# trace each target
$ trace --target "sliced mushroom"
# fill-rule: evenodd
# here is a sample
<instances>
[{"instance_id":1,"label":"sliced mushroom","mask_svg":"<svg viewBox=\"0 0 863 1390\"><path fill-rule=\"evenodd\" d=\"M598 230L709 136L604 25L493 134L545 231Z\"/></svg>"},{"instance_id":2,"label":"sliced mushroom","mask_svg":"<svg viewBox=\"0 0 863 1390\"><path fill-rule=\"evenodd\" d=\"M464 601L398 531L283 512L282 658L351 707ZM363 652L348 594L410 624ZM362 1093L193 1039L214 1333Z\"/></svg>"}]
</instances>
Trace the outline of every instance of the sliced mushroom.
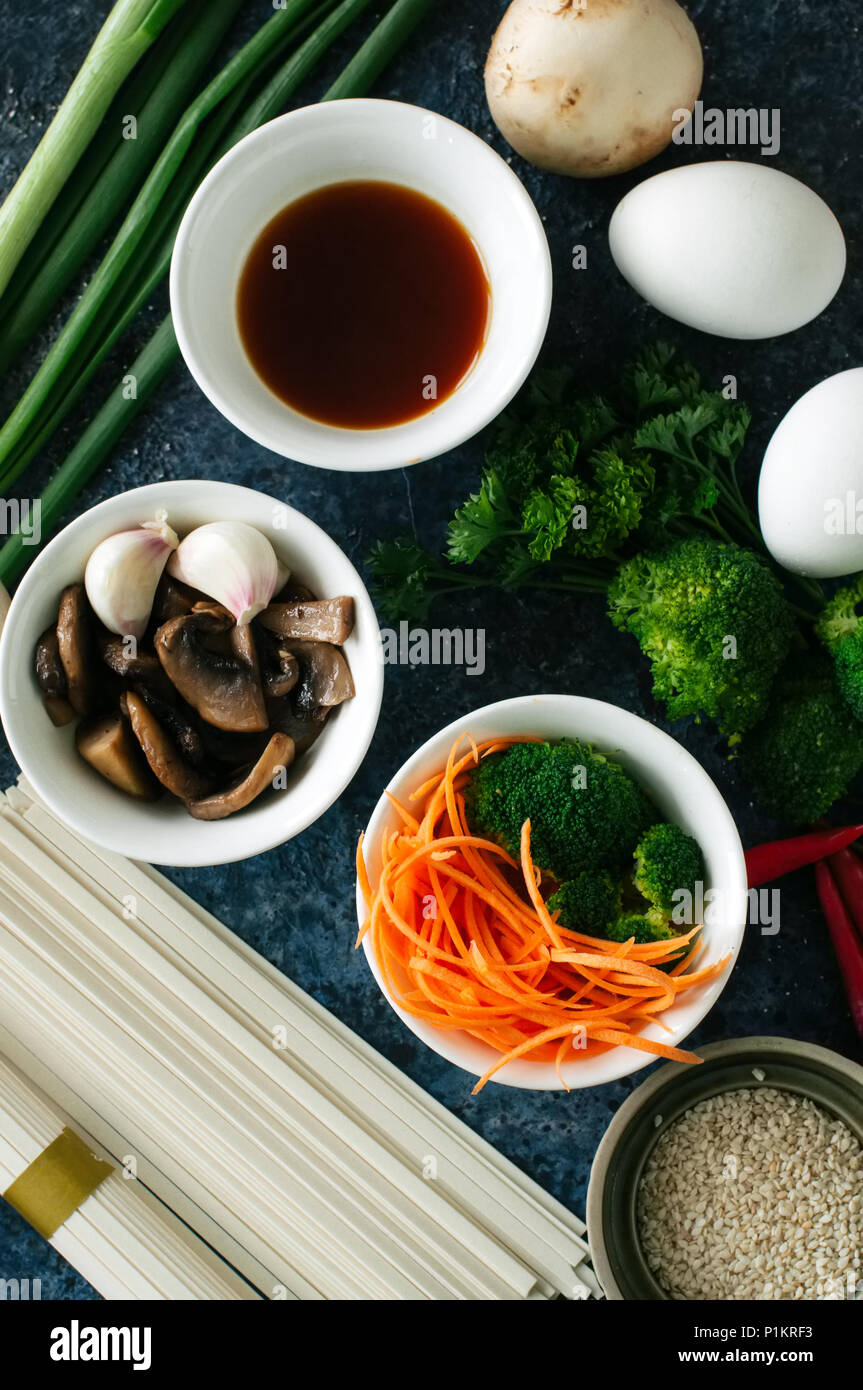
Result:
<instances>
[{"instance_id":1,"label":"sliced mushroom","mask_svg":"<svg viewBox=\"0 0 863 1390\"><path fill-rule=\"evenodd\" d=\"M91 617L83 584L73 584L64 589L61 597L57 628L58 648L67 683L67 697L75 712L82 716L90 715L95 703L96 683Z\"/></svg>"},{"instance_id":2,"label":"sliced mushroom","mask_svg":"<svg viewBox=\"0 0 863 1390\"><path fill-rule=\"evenodd\" d=\"M192 607L192 612L209 612L220 616L225 619L229 619L233 622L232 616L227 608L214 599L203 596L196 599Z\"/></svg>"},{"instance_id":3,"label":"sliced mushroom","mask_svg":"<svg viewBox=\"0 0 863 1390\"><path fill-rule=\"evenodd\" d=\"M258 628L254 634L259 655L265 696L267 700L280 699L288 695L298 683L300 671L298 659L279 640L275 635L263 628Z\"/></svg>"},{"instance_id":4,"label":"sliced mushroom","mask_svg":"<svg viewBox=\"0 0 863 1390\"><path fill-rule=\"evenodd\" d=\"M232 654L246 666L258 668L258 661L257 650L250 625L238 625L231 620L228 629L229 648ZM231 619L226 610L219 607L218 611L219 615L226 614Z\"/></svg>"},{"instance_id":5,"label":"sliced mushroom","mask_svg":"<svg viewBox=\"0 0 863 1390\"><path fill-rule=\"evenodd\" d=\"M133 693L139 696L173 740L184 760L194 768L200 770L206 767L207 755L198 727L191 722L197 716L172 690L172 699L169 703L156 694L151 687L142 684L135 687Z\"/></svg>"},{"instance_id":6,"label":"sliced mushroom","mask_svg":"<svg viewBox=\"0 0 863 1390\"><path fill-rule=\"evenodd\" d=\"M350 635L354 626L354 600L350 597L343 596L336 599L272 604L258 616L261 624L282 638L309 641L322 641L341 646Z\"/></svg>"},{"instance_id":7,"label":"sliced mushroom","mask_svg":"<svg viewBox=\"0 0 863 1390\"><path fill-rule=\"evenodd\" d=\"M77 748L81 756L103 777L119 789L141 800L154 800L158 795L159 787L128 725L119 712L89 720L79 725L76 735Z\"/></svg>"},{"instance_id":8,"label":"sliced mushroom","mask_svg":"<svg viewBox=\"0 0 863 1390\"><path fill-rule=\"evenodd\" d=\"M66 725L75 718L75 711L67 698L68 686L59 651L59 645L56 627L52 627L42 634L37 644L35 656L35 671L38 683L43 693L43 704L53 724L58 727Z\"/></svg>"},{"instance_id":9,"label":"sliced mushroom","mask_svg":"<svg viewBox=\"0 0 863 1390\"><path fill-rule=\"evenodd\" d=\"M75 711L67 699L61 696L45 695L43 699L43 705L54 727L63 727L74 721L77 716Z\"/></svg>"},{"instance_id":10,"label":"sliced mushroom","mask_svg":"<svg viewBox=\"0 0 863 1390\"><path fill-rule=\"evenodd\" d=\"M265 749L270 736L269 732L264 732L248 734L223 731L201 720L200 725L200 734L208 762L220 764L223 775L241 769L247 769L257 761ZM277 731L275 724L272 731Z\"/></svg>"},{"instance_id":11,"label":"sliced mushroom","mask_svg":"<svg viewBox=\"0 0 863 1390\"><path fill-rule=\"evenodd\" d=\"M289 735L294 742L297 756L307 752L320 736L330 712L328 707L313 708L308 714L297 712L291 699L274 700L268 704L272 730Z\"/></svg>"},{"instance_id":12,"label":"sliced mushroom","mask_svg":"<svg viewBox=\"0 0 863 1390\"><path fill-rule=\"evenodd\" d=\"M156 653L166 674L184 700L196 710L203 719L221 729L239 732L257 732L266 730L268 722L260 675L250 638L243 655L237 655L240 639L235 640L235 649L228 654L208 649L207 640L229 632L233 623L230 616L204 608L172 620L158 630L155 639Z\"/></svg>"},{"instance_id":13,"label":"sliced mushroom","mask_svg":"<svg viewBox=\"0 0 863 1390\"><path fill-rule=\"evenodd\" d=\"M60 656L56 626L46 630L37 643L35 655L35 668L37 680L45 695L65 696L67 692L67 682Z\"/></svg>"},{"instance_id":14,"label":"sliced mushroom","mask_svg":"<svg viewBox=\"0 0 863 1390\"><path fill-rule=\"evenodd\" d=\"M266 697L275 699L287 696L298 683L300 672L298 660L292 653L281 647L276 650L277 666L265 671L264 676Z\"/></svg>"},{"instance_id":15,"label":"sliced mushroom","mask_svg":"<svg viewBox=\"0 0 863 1390\"><path fill-rule=\"evenodd\" d=\"M214 600L205 598L196 602L192 610L194 614L205 613L219 619L219 625L206 639L205 644L208 650L219 654L232 655L246 665L258 669L260 665L257 640L250 624L243 625L237 624L227 608ZM263 629L258 629L258 636L263 636L264 640L272 643L275 639Z\"/></svg>"},{"instance_id":16,"label":"sliced mushroom","mask_svg":"<svg viewBox=\"0 0 863 1390\"><path fill-rule=\"evenodd\" d=\"M206 795L212 785L210 781L185 761L176 742L167 728L163 726L141 696L130 691L123 697L124 711L128 716L132 730L152 772L161 785L184 802Z\"/></svg>"},{"instance_id":17,"label":"sliced mushroom","mask_svg":"<svg viewBox=\"0 0 863 1390\"><path fill-rule=\"evenodd\" d=\"M202 596L198 591L163 572L155 596L150 626L158 627L176 617L187 615Z\"/></svg>"},{"instance_id":18,"label":"sliced mushroom","mask_svg":"<svg viewBox=\"0 0 863 1390\"><path fill-rule=\"evenodd\" d=\"M300 680L294 693L295 709L302 714L309 714L315 708L321 706L331 708L355 696L355 687L347 661L338 647L325 642L290 641L285 644L299 660L301 673Z\"/></svg>"},{"instance_id":19,"label":"sliced mushroom","mask_svg":"<svg viewBox=\"0 0 863 1390\"><path fill-rule=\"evenodd\" d=\"M110 670L125 681L146 687L164 699L173 698L173 688L154 652L143 650L129 639L104 631L97 632L96 643L100 656Z\"/></svg>"},{"instance_id":20,"label":"sliced mushroom","mask_svg":"<svg viewBox=\"0 0 863 1390\"><path fill-rule=\"evenodd\" d=\"M294 575L290 575L288 579L282 587L273 597L272 603L289 603L297 601L310 602L316 600L316 596L312 590L297 580Z\"/></svg>"},{"instance_id":21,"label":"sliced mushroom","mask_svg":"<svg viewBox=\"0 0 863 1390\"><path fill-rule=\"evenodd\" d=\"M195 818L212 821L224 818L247 806L269 787L273 786L276 780L291 764L295 755L295 748L292 738L282 733L276 733L271 737L258 761L248 773L230 787L205 798L189 803L188 809Z\"/></svg>"}]
</instances>

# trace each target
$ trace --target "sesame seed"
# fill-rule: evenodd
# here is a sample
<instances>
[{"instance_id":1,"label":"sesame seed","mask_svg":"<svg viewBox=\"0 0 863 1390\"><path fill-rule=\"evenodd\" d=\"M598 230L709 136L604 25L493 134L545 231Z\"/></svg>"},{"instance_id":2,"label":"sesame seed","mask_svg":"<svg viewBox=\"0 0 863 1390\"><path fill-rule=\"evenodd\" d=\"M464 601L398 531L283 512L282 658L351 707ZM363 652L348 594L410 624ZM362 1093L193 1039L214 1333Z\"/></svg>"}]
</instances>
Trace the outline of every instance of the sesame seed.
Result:
<instances>
[{"instance_id":1,"label":"sesame seed","mask_svg":"<svg viewBox=\"0 0 863 1390\"><path fill-rule=\"evenodd\" d=\"M845 1124L806 1098L760 1085L757 1090L739 1089L702 1101L683 1114L660 1136L648 1160L637 1197L638 1224L644 1257L658 1282L670 1297L683 1300L807 1300L853 1297L863 1273L863 1148Z\"/></svg>"}]
</instances>

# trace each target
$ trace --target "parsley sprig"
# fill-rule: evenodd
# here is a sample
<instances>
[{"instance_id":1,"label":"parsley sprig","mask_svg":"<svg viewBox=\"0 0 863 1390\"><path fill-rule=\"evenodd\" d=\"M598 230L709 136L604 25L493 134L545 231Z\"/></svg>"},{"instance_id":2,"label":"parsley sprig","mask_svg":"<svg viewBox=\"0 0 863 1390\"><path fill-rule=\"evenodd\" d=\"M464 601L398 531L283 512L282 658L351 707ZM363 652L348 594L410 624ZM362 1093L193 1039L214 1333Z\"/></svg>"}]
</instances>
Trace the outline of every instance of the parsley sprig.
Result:
<instances>
[{"instance_id":1,"label":"parsley sprig","mask_svg":"<svg viewBox=\"0 0 863 1390\"><path fill-rule=\"evenodd\" d=\"M437 596L480 587L531 588L604 593L621 560L637 551L654 547L674 535L702 533L764 550L758 526L738 482L737 466L751 420L747 406L703 385L698 372L665 343L643 350L623 371L615 391L603 397L580 395L576 370L565 368L537 373L510 408L492 427L479 489L471 493L449 521L445 555L436 558L410 537L378 542L369 557L379 609L388 620L424 621Z\"/></svg>"}]
</instances>

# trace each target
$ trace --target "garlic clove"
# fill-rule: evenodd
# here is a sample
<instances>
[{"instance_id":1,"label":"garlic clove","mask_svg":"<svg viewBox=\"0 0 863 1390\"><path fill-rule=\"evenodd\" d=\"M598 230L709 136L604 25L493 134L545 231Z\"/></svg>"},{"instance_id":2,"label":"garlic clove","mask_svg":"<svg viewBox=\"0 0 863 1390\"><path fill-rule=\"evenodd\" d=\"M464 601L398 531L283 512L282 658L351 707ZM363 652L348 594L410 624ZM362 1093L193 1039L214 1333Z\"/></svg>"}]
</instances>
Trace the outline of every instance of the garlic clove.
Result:
<instances>
[{"instance_id":1,"label":"garlic clove","mask_svg":"<svg viewBox=\"0 0 863 1390\"><path fill-rule=\"evenodd\" d=\"M281 559L277 556L277 583L273 594L278 594L286 585L291 577L291 571L289 567L285 565Z\"/></svg>"},{"instance_id":2,"label":"garlic clove","mask_svg":"<svg viewBox=\"0 0 863 1390\"><path fill-rule=\"evenodd\" d=\"M140 527L108 537L93 550L87 563L84 582L88 599L97 617L114 634L140 639L145 633L150 617L157 587L169 557L179 546L178 536L167 523L166 512L159 512L154 521L143 523Z\"/></svg>"},{"instance_id":3,"label":"garlic clove","mask_svg":"<svg viewBox=\"0 0 863 1390\"><path fill-rule=\"evenodd\" d=\"M168 566L168 574L220 602L233 616L238 625L246 625L269 604L278 585L281 570L274 550L268 539L253 526L240 522L215 522L200 526L188 534L171 557Z\"/></svg>"}]
</instances>

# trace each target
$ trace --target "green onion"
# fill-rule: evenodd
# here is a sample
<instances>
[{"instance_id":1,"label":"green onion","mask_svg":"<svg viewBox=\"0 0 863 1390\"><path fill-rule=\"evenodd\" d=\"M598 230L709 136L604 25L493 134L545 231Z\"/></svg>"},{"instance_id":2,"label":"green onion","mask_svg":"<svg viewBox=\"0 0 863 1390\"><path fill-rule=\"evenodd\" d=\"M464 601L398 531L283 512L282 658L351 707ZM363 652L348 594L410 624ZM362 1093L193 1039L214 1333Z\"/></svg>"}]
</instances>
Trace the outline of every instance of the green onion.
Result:
<instances>
[{"instance_id":1,"label":"green onion","mask_svg":"<svg viewBox=\"0 0 863 1390\"><path fill-rule=\"evenodd\" d=\"M0 294L4 290L18 261L99 127L119 87L185 0L119 0L112 10L42 140L0 209Z\"/></svg>"},{"instance_id":2,"label":"green onion","mask_svg":"<svg viewBox=\"0 0 863 1390\"><path fill-rule=\"evenodd\" d=\"M108 354L139 311L146 305L168 272L176 234L190 198L213 163L238 140L237 127L233 124L240 109L246 104L256 73L237 86L209 118L193 143L167 193L155 212L135 252L135 277L130 287L127 276L119 277L110 288L94 319L87 327L79 347L61 367L51 393L50 406L38 412L31 428L15 447L6 462L5 488L20 475L65 419ZM338 15L333 15L333 23L321 28L279 71L276 82L278 93L286 97L304 80L325 50L345 27L348 9L352 15L372 0L345 0ZM322 0L317 9L294 25L290 35L294 40L335 6L337 0Z\"/></svg>"},{"instance_id":3,"label":"green onion","mask_svg":"<svg viewBox=\"0 0 863 1390\"><path fill-rule=\"evenodd\" d=\"M230 144L236 144L255 129L280 113L286 103L322 58L332 44L369 5L372 0L343 0L333 14L323 22L301 47L276 74L244 114L232 132Z\"/></svg>"},{"instance_id":4,"label":"green onion","mask_svg":"<svg viewBox=\"0 0 863 1390\"><path fill-rule=\"evenodd\" d=\"M399 0L378 25L325 94L322 100L348 99L364 95L398 53L417 26L433 6L435 0Z\"/></svg>"},{"instance_id":5,"label":"green onion","mask_svg":"<svg viewBox=\"0 0 863 1390\"><path fill-rule=\"evenodd\" d=\"M131 365L122 383L114 388L47 485L40 499L40 525L44 537L63 516L80 490L111 452L125 431L160 384L174 363L179 351L170 314L163 321ZM5 543L0 551L0 581L7 585L21 573L35 553L35 547L24 542L20 533L14 533ZM126 382L134 376L136 395L131 397Z\"/></svg>"},{"instance_id":6,"label":"green onion","mask_svg":"<svg viewBox=\"0 0 863 1390\"><path fill-rule=\"evenodd\" d=\"M14 310L35 278L61 243L63 235L77 213L86 202L99 177L119 146L122 138L122 120L127 113L137 116L145 100L174 51L174 36L177 24L185 20L192 11L192 0L166 29L121 89L93 139L51 207L50 214L37 229L17 265L0 299L0 326L5 328ZM161 67L150 66L161 59Z\"/></svg>"},{"instance_id":7,"label":"green onion","mask_svg":"<svg viewBox=\"0 0 863 1390\"><path fill-rule=\"evenodd\" d=\"M139 188L194 91L202 74L239 10L242 0L204 0L203 4L188 5L164 35L165 47L157 45L150 56L162 60L163 70L152 70L145 60L150 86L142 92L140 106L127 105L125 114L135 114L137 128L136 139L122 139L118 120L116 135L112 132L112 153L87 190L86 197L53 244L34 243L42 259L17 302L4 319L0 352L0 373L6 369L49 316L61 296ZM80 168L71 184L79 184Z\"/></svg>"},{"instance_id":8,"label":"green onion","mask_svg":"<svg viewBox=\"0 0 863 1390\"><path fill-rule=\"evenodd\" d=\"M20 260L0 300L0 323L5 324L36 276L59 246L74 217L87 201L108 163L118 150L129 144L123 137L123 120L128 115L138 116L163 75L176 59L178 47L192 22L197 20L210 0L187 0L186 4L165 29L120 89L93 139L76 165L73 178L68 179Z\"/></svg>"},{"instance_id":9,"label":"green onion","mask_svg":"<svg viewBox=\"0 0 863 1390\"><path fill-rule=\"evenodd\" d=\"M62 372L49 415L40 414L38 431L16 450L9 470L13 478L18 476L41 450L77 403L93 376L137 315L149 302L168 272L176 234L191 193L224 147L224 135L247 97L250 83L246 81L214 114L183 167L184 187L173 191L161 208L136 253L138 276L131 299L129 286L123 281L116 285L101 314L85 336L82 353Z\"/></svg>"},{"instance_id":10,"label":"green onion","mask_svg":"<svg viewBox=\"0 0 863 1390\"><path fill-rule=\"evenodd\" d=\"M148 399L153 395L180 354L169 314L128 368L122 380L97 411L45 489L41 499L41 522L43 534L49 533L109 455ZM393 58L431 7L431 0L398 0L327 93L325 99L362 97ZM259 124L277 114L285 100L302 83L327 47L320 45L318 30L283 66L267 87L267 103L257 100L254 107ZM20 534L14 534L0 550L0 582L8 584L19 576L32 556L33 547L24 545ZM344 14L356 14L368 0L346 0L326 23L331 43L344 26ZM230 145L245 133L248 115L231 132ZM126 383L134 380L135 396L129 400Z\"/></svg>"},{"instance_id":11,"label":"green onion","mask_svg":"<svg viewBox=\"0 0 863 1390\"><path fill-rule=\"evenodd\" d=\"M18 473L5 465L52 396L62 372L80 346L103 304L131 261L204 120L242 82L261 70L270 57L274 47L293 32L296 23L312 6L315 0L287 0L286 8L276 12L222 70L187 109L130 210L112 244L36 374L0 432L0 492L4 491Z\"/></svg>"}]
</instances>

